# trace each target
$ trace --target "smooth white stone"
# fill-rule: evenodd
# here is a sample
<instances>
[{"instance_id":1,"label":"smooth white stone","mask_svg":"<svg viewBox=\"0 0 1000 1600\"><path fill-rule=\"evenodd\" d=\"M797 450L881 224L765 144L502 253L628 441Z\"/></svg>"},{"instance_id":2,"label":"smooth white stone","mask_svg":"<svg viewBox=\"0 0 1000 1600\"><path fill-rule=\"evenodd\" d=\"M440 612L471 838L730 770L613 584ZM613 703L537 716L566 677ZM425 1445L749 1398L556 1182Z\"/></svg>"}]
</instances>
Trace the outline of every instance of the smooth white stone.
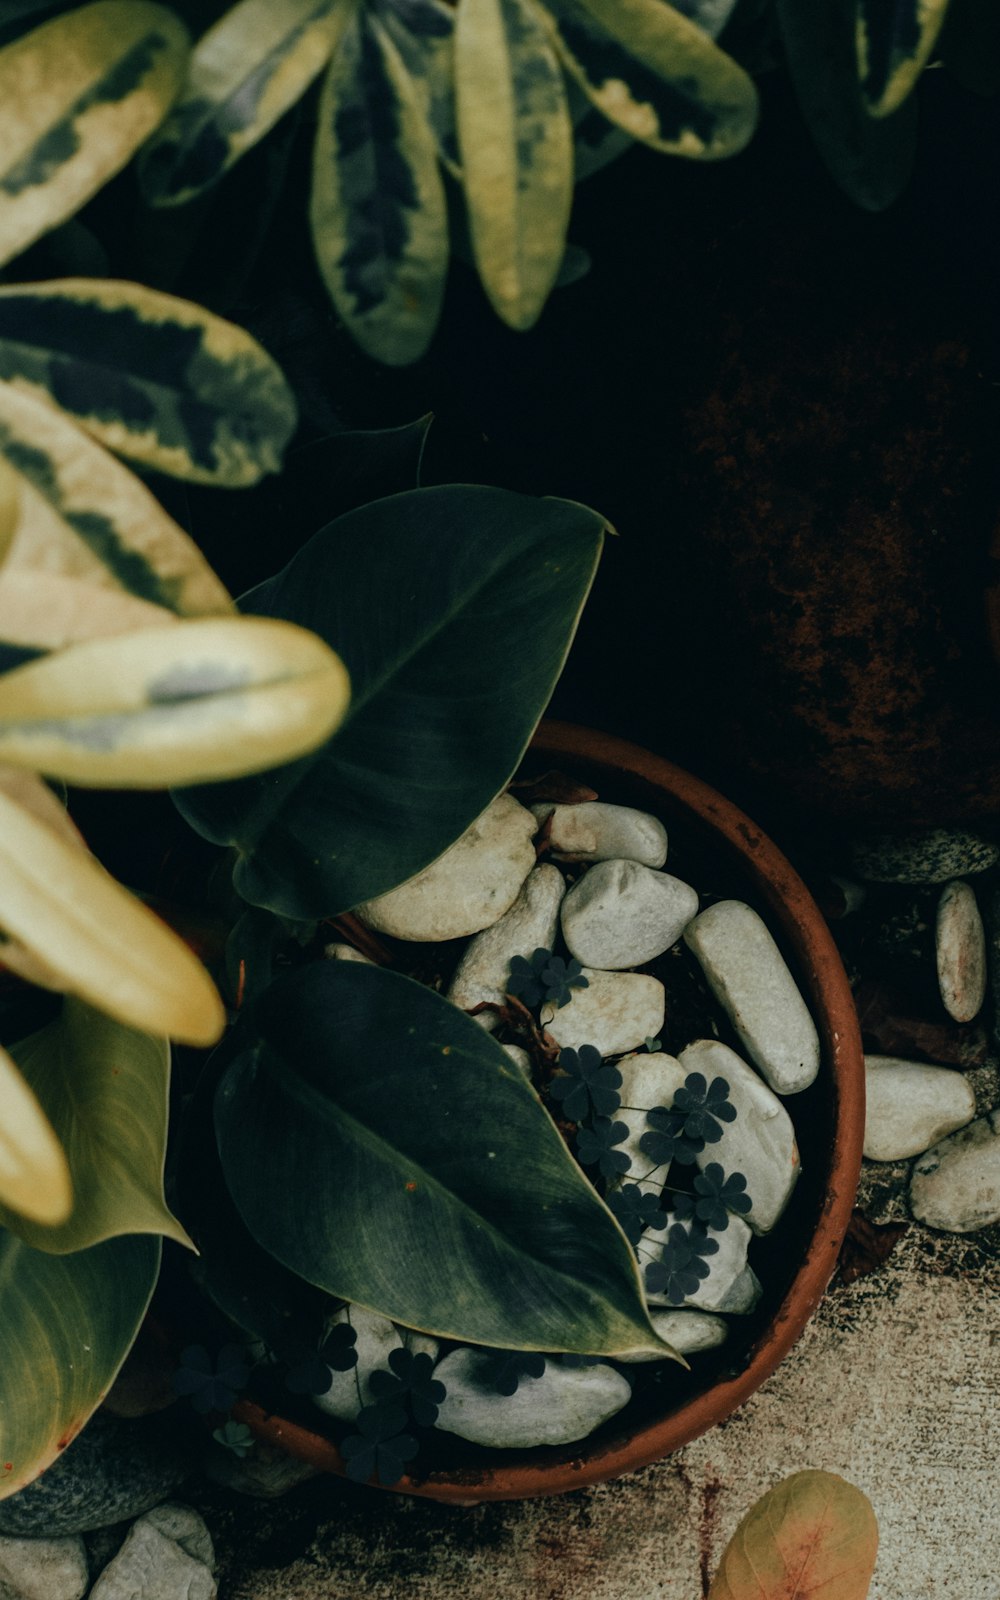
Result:
<instances>
[{"instance_id":1,"label":"smooth white stone","mask_svg":"<svg viewBox=\"0 0 1000 1600\"><path fill-rule=\"evenodd\" d=\"M1000 1222L1000 1107L933 1146L915 1165L911 1179L910 1198L913 1215L928 1226L951 1232L967 1233Z\"/></svg>"},{"instance_id":2,"label":"smooth white stone","mask_svg":"<svg viewBox=\"0 0 1000 1600\"><path fill-rule=\"evenodd\" d=\"M986 945L984 927L973 890L968 884L956 880L946 885L937 906L935 942L937 971L941 998L947 1013L958 1022L970 1022L982 1007L986 989Z\"/></svg>"},{"instance_id":3,"label":"smooth white stone","mask_svg":"<svg viewBox=\"0 0 1000 1600\"><path fill-rule=\"evenodd\" d=\"M217 1593L215 1581L207 1566L195 1559L183 1548L144 1519L131 1528L119 1552L105 1568L91 1591L90 1600L213 1600Z\"/></svg>"},{"instance_id":4,"label":"smooth white stone","mask_svg":"<svg viewBox=\"0 0 1000 1600\"><path fill-rule=\"evenodd\" d=\"M874 1161L895 1161L918 1155L953 1131L965 1126L975 1117L975 1093L960 1071L876 1055L865 1055L866 1107L863 1156Z\"/></svg>"},{"instance_id":5,"label":"smooth white stone","mask_svg":"<svg viewBox=\"0 0 1000 1600\"><path fill-rule=\"evenodd\" d=\"M592 1045L603 1056L617 1055L634 1049L648 1037L657 1037L663 1024L665 1012L665 992L662 983L648 975L601 971L585 968L583 974L588 980L588 988L573 990L572 999L561 1009L546 1003L540 1014L541 1023L560 1047L577 1049L584 1044Z\"/></svg>"},{"instance_id":6,"label":"smooth white stone","mask_svg":"<svg viewBox=\"0 0 1000 1600\"><path fill-rule=\"evenodd\" d=\"M583 802L577 805L541 803L531 807L540 825L552 818L548 837L554 858L570 861L597 861L611 859L629 859L653 868L662 867L667 858L668 843L666 830L656 817L641 811L602 802Z\"/></svg>"},{"instance_id":7,"label":"smooth white stone","mask_svg":"<svg viewBox=\"0 0 1000 1600\"><path fill-rule=\"evenodd\" d=\"M89 1580L86 1551L83 1539L78 1536L48 1539L0 1537L0 1592L6 1584L14 1594L26 1600L79 1600L86 1592Z\"/></svg>"},{"instance_id":8,"label":"smooth white stone","mask_svg":"<svg viewBox=\"0 0 1000 1600\"><path fill-rule=\"evenodd\" d=\"M712 989L755 1065L779 1095L801 1092L814 1081L820 1066L820 1046L815 1024L778 947L762 919L747 905L738 901L721 901L702 912L687 928L683 938L697 958Z\"/></svg>"},{"instance_id":9,"label":"smooth white stone","mask_svg":"<svg viewBox=\"0 0 1000 1600\"><path fill-rule=\"evenodd\" d=\"M717 1040L700 1040L685 1048L680 1058L685 1074L700 1072L710 1084L714 1077L723 1077L729 1085L729 1097L737 1112L736 1121L722 1124L722 1139L707 1146L696 1159L700 1169L715 1161L729 1174L738 1171L745 1175L752 1208L744 1219L756 1234L768 1233L783 1212L802 1169L792 1121L781 1102L754 1071L730 1048Z\"/></svg>"},{"instance_id":10,"label":"smooth white stone","mask_svg":"<svg viewBox=\"0 0 1000 1600\"><path fill-rule=\"evenodd\" d=\"M582 1439L625 1406L631 1396L631 1386L623 1375L604 1363L581 1367L568 1367L549 1356L544 1372L538 1379L523 1378L513 1396L502 1396L480 1387L475 1376L481 1358L475 1350L464 1348L453 1351L436 1367L434 1376L446 1385L447 1395L440 1407L437 1427L472 1442L502 1448L529 1448L540 1445L559 1445Z\"/></svg>"},{"instance_id":11,"label":"smooth white stone","mask_svg":"<svg viewBox=\"0 0 1000 1600\"><path fill-rule=\"evenodd\" d=\"M568 892L562 906L561 920L563 935L571 954L586 966L608 971L645 965L674 945L698 910L698 893L684 881L632 861L611 859L592 866Z\"/></svg>"},{"instance_id":12,"label":"smooth white stone","mask_svg":"<svg viewBox=\"0 0 1000 1600\"><path fill-rule=\"evenodd\" d=\"M310 1397L320 1410L343 1421L355 1420L363 1406L374 1400L369 1387L372 1374L377 1370L386 1369L390 1352L401 1347L409 1348L415 1354L426 1353L436 1358L439 1346L436 1339L399 1326L384 1316L357 1305L340 1310L331 1321L335 1325L349 1320L357 1335L354 1347L358 1357L357 1365L347 1372L331 1371L331 1386L325 1394Z\"/></svg>"},{"instance_id":13,"label":"smooth white stone","mask_svg":"<svg viewBox=\"0 0 1000 1600\"><path fill-rule=\"evenodd\" d=\"M753 1311L760 1300L763 1290L762 1285L752 1268L748 1264L733 1282L716 1307L718 1313L727 1315L738 1314L747 1314Z\"/></svg>"},{"instance_id":14,"label":"smooth white stone","mask_svg":"<svg viewBox=\"0 0 1000 1600\"><path fill-rule=\"evenodd\" d=\"M532 1081L532 1063L530 1055L525 1049L512 1044L502 1046L503 1050L523 1074L528 1081Z\"/></svg>"},{"instance_id":15,"label":"smooth white stone","mask_svg":"<svg viewBox=\"0 0 1000 1600\"><path fill-rule=\"evenodd\" d=\"M650 1130L646 1118L647 1111L657 1107L669 1107L677 1089L683 1085L686 1074L680 1062L666 1053L640 1051L624 1057L615 1064L622 1076L620 1092L622 1103L613 1118L628 1125L630 1135L618 1146L631 1158L632 1168L622 1176L622 1183L634 1183L645 1192L660 1194L668 1168L661 1166L651 1173L652 1161L640 1148L641 1136Z\"/></svg>"},{"instance_id":16,"label":"smooth white stone","mask_svg":"<svg viewBox=\"0 0 1000 1600\"><path fill-rule=\"evenodd\" d=\"M726 1306L726 1298L746 1268L748 1244L752 1236L749 1226L738 1217L732 1216L725 1230L707 1229L708 1237L717 1241L720 1249L706 1259L710 1269L709 1275L701 1281L698 1290L682 1302L683 1307L712 1312L734 1308ZM666 1241L669 1228L678 1221L671 1215L664 1230L647 1229L640 1240L640 1261L642 1269L654 1258L652 1252ZM647 1301L650 1306L671 1305L664 1293L652 1293L647 1290ZM680 1224L689 1235L692 1223L683 1220Z\"/></svg>"},{"instance_id":17,"label":"smooth white stone","mask_svg":"<svg viewBox=\"0 0 1000 1600\"><path fill-rule=\"evenodd\" d=\"M508 986L511 959L515 956L530 958L536 948L553 949L558 928L559 908L565 892L565 881L557 867L542 863L530 872L512 906L498 921L470 941L455 971L446 997L455 1005L467 1010L482 1002L502 1003ZM493 1031L499 1021L494 1013L482 1012L474 1019L488 1031Z\"/></svg>"},{"instance_id":18,"label":"smooth white stone","mask_svg":"<svg viewBox=\"0 0 1000 1600\"><path fill-rule=\"evenodd\" d=\"M355 913L369 928L404 940L434 942L471 935L493 925L509 910L536 860L532 839L537 827L532 813L507 794L501 794L447 851L405 884L355 908Z\"/></svg>"},{"instance_id":19,"label":"smooth white stone","mask_svg":"<svg viewBox=\"0 0 1000 1600\"><path fill-rule=\"evenodd\" d=\"M680 1354L688 1355L721 1345L727 1337L727 1324L720 1316L695 1310L673 1309L668 1311L652 1311L650 1320L657 1334ZM615 1362L629 1364L644 1363L662 1358L646 1352L615 1356Z\"/></svg>"},{"instance_id":20,"label":"smooth white stone","mask_svg":"<svg viewBox=\"0 0 1000 1600\"><path fill-rule=\"evenodd\" d=\"M361 964L376 965L371 959L348 943L332 943L325 946L323 950L323 958L331 960L343 960Z\"/></svg>"},{"instance_id":21,"label":"smooth white stone","mask_svg":"<svg viewBox=\"0 0 1000 1600\"><path fill-rule=\"evenodd\" d=\"M200 1562L214 1572L215 1556L213 1541L203 1518L193 1507L176 1502L165 1502L137 1519L136 1527L141 1523L149 1524L165 1537L173 1540L195 1560Z\"/></svg>"}]
</instances>

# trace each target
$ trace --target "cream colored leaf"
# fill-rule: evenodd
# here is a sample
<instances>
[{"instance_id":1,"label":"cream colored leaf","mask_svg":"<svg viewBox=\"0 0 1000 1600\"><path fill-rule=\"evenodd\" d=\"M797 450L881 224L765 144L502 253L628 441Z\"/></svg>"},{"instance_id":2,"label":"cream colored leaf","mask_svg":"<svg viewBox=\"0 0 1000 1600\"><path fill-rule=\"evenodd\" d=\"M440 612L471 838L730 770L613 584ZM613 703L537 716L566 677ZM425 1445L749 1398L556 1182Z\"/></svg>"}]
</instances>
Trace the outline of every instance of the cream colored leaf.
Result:
<instances>
[{"instance_id":1,"label":"cream colored leaf","mask_svg":"<svg viewBox=\"0 0 1000 1600\"><path fill-rule=\"evenodd\" d=\"M838 1600L866 1600L877 1554L878 1528L872 1506L863 1492L833 1473L809 1469L790 1476L766 1493L741 1521L724 1553L707 1600Z\"/></svg>"},{"instance_id":2,"label":"cream colored leaf","mask_svg":"<svg viewBox=\"0 0 1000 1600\"><path fill-rule=\"evenodd\" d=\"M167 627L179 621L174 613L126 592L58 573L0 567L0 638L9 645L55 651L89 639L109 637L154 626Z\"/></svg>"},{"instance_id":3,"label":"cream colored leaf","mask_svg":"<svg viewBox=\"0 0 1000 1600\"><path fill-rule=\"evenodd\" d=\"M5 560L16 531L20 512L20 490L17 476L7 462L0 455L0 567Z\"/></svg>"},{"instance_id":4,"label":"cream colored leaf","mask_svg":"<svg viewBox=\"0 0 1000 1600\"><path fill-rule=\"evenodd\" d=\"M71 1213L73 1198L69 1170L65 1155L52 1127L38 1101L7 1052L0 1048L0 1204L41 1225L50 1226L64 1223Z\"/></svg>"},{"instance_id":5,"label":"cream colored leaf","mask_svg":"<svg viewBox=\"0 0 1000 1600\"><path fill-rule=\"evenodd\" d=\"M158 787L195 784L242 776L293 760L324 744L343 718L349 701L349 681L343 663L317 636L291 623L255 617L185 621L170 627L81 644L20 667L0 677L0 759L86 786Z\"/></svg>"}]
</instances>

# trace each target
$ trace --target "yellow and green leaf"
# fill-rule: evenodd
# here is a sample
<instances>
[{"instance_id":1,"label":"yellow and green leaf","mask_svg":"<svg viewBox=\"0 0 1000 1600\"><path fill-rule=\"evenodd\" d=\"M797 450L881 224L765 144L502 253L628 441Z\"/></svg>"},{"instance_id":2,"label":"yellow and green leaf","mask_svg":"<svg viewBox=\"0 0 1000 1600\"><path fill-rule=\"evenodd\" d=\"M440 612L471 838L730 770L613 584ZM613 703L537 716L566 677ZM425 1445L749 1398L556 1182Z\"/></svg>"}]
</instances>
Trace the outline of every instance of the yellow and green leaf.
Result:
<instances>
[{"instance_id":1,"label":"yellow and green leaf","mask_svg":"<svg viewBox=\"0 0 1000 1600\"><path fill-rule=\"evenodd\" d=\"M141 1235L112 1239L75 1254L60 1257L36 1250L0 1228L0 1325L3 1329L3 1359L0 1363L0 1500L15 1493L41 1474L76 1436L107 1393L134 1340L155 1286L162 1247L159 1238Z\"/></svg>"},{"instance_id":2,"label":"yellow and green leaf","mask_svg":"<svg viewBox=\"0 0 1000 1600\"><path fill-rule=\"evenodd\" d=\"M0 642L23 650L46 651L61 649L90 639L114 636L152 626L167 626L180 621L170 612L125 592L81 579L43 570L0 567Z\"/></svg>"},{"instance_id":3,"label":"yellow and green leaf","mask_svg":"<svg viewBox=\"0 0 1000 1600\"><path fill-rule=\"evenodd\" d=\"M748 143L757 122L757 93L749 76L699 27L662 0L548 0L559 49L566 66L599 110L633 138L669 154L716 160L736 154Z\"/></svg>"},{"instance_id":4,"label":"yellow and green leaf","mask_svg":"<svg viewBox=\"0 0 1000 1600\"><path fill-rule=\"evenodd\" d=\"M118 884L83 848L0 790L0 926L8 942L1 947L3 964L21 973L20 954L30 958L24 976L88 1001L130 1026L202 1046L214 1043L226 1021L221 1001L203 966L178 936Z\"/></svg>"},{"instance_id":5,"label":"yellow and green leaf","mask_svg":"<svg viewBox=\"0 0 1000 1600\"><path fill-rule=\"evenodd\" d=\"M20 490L17 476L7 462L0 455L0 568L3 564L14 538L20 514Z\"/></svg>"},{"instance_id":6,"label":"yellow and green leaf","mask_svg":"<svg viewBox=\"0 0 1000 1600\"><path fill-rule=\"evenodd\" d=\"M197 548L134 474L52 407L0 381L0 455L18 476L22 506L18 526L4 570L46 571L128 593L152 605L185 617L232 612L230 597Z\"/></svg>"},{"instance_id":7,"label":"yellow and green leaf","mask_svg":"<svg viewBox=\"0 0 1000 1600\"><path fill-rule=\"evenodd\" d=\"M334 51L351 9L340 0L240 0L195 45L183 90L170 114L144 152L140 166L140 180L147 198L157 206L185 202L212 185L271 129L318 75Z\"/></svg>"},{"instance_id":8,"label":"yellow and green leaf","mask_svg":"<svg viewBox=\"0 0 1000 1600\"><path fill-rule=\"evenodd\" d=\"M144 0L96 0L47 22L0 51L0 265L15 256L43 234L71 216L122 167L159 124L180 88L189 49L187 31L169 8Z\"/></svg>"},{"instance_id":9,"label":"yellow and green leaf","mask_svg":"<svg viewBox=\"0 0 1000 1600\"><path fill-rule=\"evenodd\" d=\"M80 785L150 788L210 782L255 773L310 753L327 741L345 715L350 693L346 670L337 655L315 635L291 623L251 617L191 621L76 645L0 675L0 759Z\"/></svg>"},{"instance_id":10,"label":"yellow and green leaf","mask_svg":"<svg viewBox=\"0 0 1000 1600\"><path fill-rule=\"evenodd\" d=\"M900 106L913 89L934 48L948 9L949 0L856 0L856 21L855 38L859 78L868 111L874 118L888 116Z\"/></svg>"},{"instance_id":11,"label":"yellow and green leaf","mask_svg":"<svg viewBox=\"0 0 1000 1600\"><path fill-rule=\"evenodd\" d=\"M873 1508L864 1493L834 1473L807 1469L790 1476L762 1496L740 1523L725 1550L707 1600L806 1600L810 1596L841 1600L866 1600L878 1549L878 1528Z\"/></svg>"},{"instance_id":12,"label":"yellow and green leaf","mask_svg":"<svg viewBox=\"0 0 1000 1600\"><path fill-rule=\"evenodd\" d=\"M73 1194L72 1214L47 1225L0 1206L0 1224L37 1249L60 1255L83 1250L108 1238L137 1233L161 1234L188 1245L188 1235L166 1205L163 1189L171 1053L167 1041L127 1027L78 1000L67 999L58 1018L12 1048L11 1053L23 1078L48 1118L68 1162Z\"/></svg>"},{"instance_id":13,"label":"yellow and green leaf","mask_svg":"<svg viewBox=\"0 0 1000 1600\"><path fill-rule=\"evenodd\" d=\"M0 380L60 408L108 448L142 465L188 480L228 487L244 487L281 468L282 454L297 424L295 400L277 364L245 330L187 301L133 283L110 280L72 279L0 288Z\"/></svg>"},{"instance_id":14,"label":"yellow and green leaf","mask_svg":"<svg viewBox=\"0 0 1000 1600\"><path fill-rule=\"evenodd\" d=\"M404 9L392 0L376 0L375 13L396 47L419 96L424 113L436 139L439 158L453 176L460 177L460 158L458 149L455 103L454 38L456 10L441 0L407 0Z\"/></svg>"},{"instance_id":15,"label":"yellow and green leaf","mask_svg":"<svg viewBox=\"0 0 1000 1600\"><path fill-rule=\"evenodd\" d=\"M516 330L530 327L537 319L557 277L563 257L573 189L573 132L563 77L547 26L528 0L463 0L456 22L455 61L459 145L473 247L482 283L498 315Z\"/></svg>"},{"instance_id":16,"label":"yellow and green leaf","mask_svg":"<svg viewBox=\"0 0 1000 1600\"><path fill-rule=\"evenodd\" d=\"M435 330L441 307L448 256L446 203L434 139L417 90L392 41L374 18L364 17L356 7L327 75L320 103L311 206L313 240L320 270L335 306L357 341L368 353L391 365L407 364L422 356Z\"/></svg>"},{"instance_id":17,"label":"yellow and green leaf","mask_svg":"<svg viewBox=\"0 0 1000 1600\"><path fill-rule=\"evenodd\" d=\"M0 1049L0 1104L4 1108L0 1123L0 1219L12 1212L42 1229L65 1224L73 1205L73 1190L69 1168L62 1146L37 1096L6 1051Z\"/></svg>"}]
</instances>

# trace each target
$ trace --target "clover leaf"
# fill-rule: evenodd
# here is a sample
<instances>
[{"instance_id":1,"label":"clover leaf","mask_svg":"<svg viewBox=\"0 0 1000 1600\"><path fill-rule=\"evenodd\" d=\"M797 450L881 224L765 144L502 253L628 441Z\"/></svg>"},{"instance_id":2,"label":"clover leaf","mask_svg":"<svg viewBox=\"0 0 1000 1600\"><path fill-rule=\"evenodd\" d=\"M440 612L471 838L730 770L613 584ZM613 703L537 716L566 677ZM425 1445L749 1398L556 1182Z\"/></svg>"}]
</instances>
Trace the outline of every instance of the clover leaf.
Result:
<instances>
[{"instance_id":1,"label":"clover leaf","mask_svg":"<svg viewBox=\"0 0 1000 1600\"><path fill-rule=\"evenodd\" d=\"M745 1215L752 1209L752 1201L747 1192L747 1178L738 1171L728 1176L719 1162L710 1162L694 1179L694 1187L698 1197L693 1203L694 1215L700 1220L718 1231L728 1228L730 1213Z\"/></svg>"},{"instance_id":2,"label":"clover leaf","mask_svg":"<svg viewBox=\"0 0 1000 1600\"><path fill-rule=\"evenodd\" d=\"M572 989L589 987L589 980L583 974L583 966L575 957L566 962L553 955L542 971L541 977L545 990L545 998L558 1009L568 1004L572 997Z\"/></svg>"},{"instance_id":3,"label":"clover leaf","mask_svg":"<svg viewBox=\"0 0 1000 1600\"><path fill-rule=\"evenodd\" d=\"M704 1148L704 1140L695 1141L684 1138L682 1121L678 1114L664 1107L657 1107L647 1111L646 1118L649 1129L640 1136L640 1149L658 1166L668 1165L675 1160L688 1165L693 1164L697 1153Z\"/></svg>"},{"instance_id":4,"label":"clover leaf","mask_svg":"<svg viewBox=\"0 0 1000 1600\"><path fill-rule=\"evenodd\" d=\"M628 1137L629 1127L623 1122L612 1122L609 1117L596 1117L591 1126L582 1127L577 1133L576 1148L579 1159L585 1165L597 1165L602 1176L609 1180L628 1170L631 1166L631 1159L626 1152L614 1148Z\"/></svg>"},{"instance_id":5,"label":"clover leaf","mask_svg":"<svg viewBox=\"0 0 1000 1600\"><path fill-rule=\"evenodd\" d=\"M357 1334L351 1323L344 1322L333 1325L318 1351L301 1345L293 1352L285 1379L286 1386L291 1393L320 1395L327 1393L331 1386L333 1371L345 1372L354 1368L358 1361L356 1346Z\"/></svg>"},{"instance_id":6,"label":"clover leaf","mask_svg":"<svg viewBox=\"0 0 1000 1600\"><path fill-rule=\"evenodd\" d=\"M660 1206L658 1196L642 1190L637 1184L627 1184L607 1195L606 1202L632 1246L636 1245L647 1228L660 1229L666 1226L668 1218Z\"/></svg>"},{"instance_id":7,"label":"clover leaf","mask_svg":"<svg viewBox=\"0 0 1000 1600\"><path fill-rule=\"evenodd\" d=\"M178 1370L173 1374L172 1385L175 1395L189 1398L194 1409L200 1413L215 1411L228 1412L248 1382L250 1371L244 1351L237 1345L227 1345L221 1349L215 1363L204 1346L192 1345L182 1350Z\"/></svg>"},{"instance_id":8,"label":"clover leaf","mask_svg":"<svg viewBox=\"0 0 1000 1600\"><path fill-rule=\"evenodd\" d=\"M370 1393L380 1402L399 1402L408 1401L414 1422L419 1426L430 1427L437 1421L439 1406L447 1392L444 1383L432 1377L433 1359L427 1352L414 1353L402 1346L390 1352L387 1362L392 1371L379 1370L372 1373L369 1382Z\"/></svg>"},{"instance_id":9,"label":"clover leaf","mask_svg":"<svg viewBox=\"0 0 1000 1600\"><path fill-rule=\"evenodd\" d=\"M546 1370L546 1357L538 1352L498 1349L486 1351L477 1374L479 1381L486 1387L503 1396L511 1396L516 1392L522 1379L539 1379Z\"/></svg>"},{"instance_id":10,"label":"clover leaf","mask_svg":"<svg viewBox=\"0 0 1000 1600\"><path fill-rule=\"evenodd\" d=\"M230 1421L213 1431L213 1439L240 1459L244 1459L249 1454L254 1442L252 1432L246 1424Z\"/></svg>"},{"instance_id":11,"label":"clover leaf","mask_svg":"<svg viewBox=\"0 0 1000 1600\"><path fill-rule=\"evenodd\" d=\"M689 1229L679 1222L673 1222L669 1228L667 1239L659 1251L658 1258L645 1266L645 1281L648 1294L664 1294L671 1304L679 1305L696 1293L700 1284L711 1272L706 1258L719 1250L718 1241L708 1237L705 1230L696 1225Z\"/></svg>"},{"instance_id":12,"label":"clover leaf","mask_svg":"<svg viewBox=\"0 0 1000 1600\"><path fill-rule=\"evenodd\" d=\"M709 1085L701 1072L687 1075L684 1086L675 1091L671 1109L683 1117L682 1133L689 1140L701 1139L702 1144L719 1142L724 1131L720 1123L734 1121L738 1113L729 1099L729 1084L723 1077L716 1077Z\"/></svg>"},{"instance_id":13,"label":"clover leaf","mask_svg":"<svg viewBox=\"0 0 1000 1600\"><path fill-rule=\"evenodd\" d=\"M353 1482L366 1483L375 1475L382 1486L393 1487L405 1473L405 1465L418 1453L418 1443L413 1437L400 1431L406 1423L406 1414L399 1405L377 1402L362 1408L356 1419L357 1432L342 1440L341 1449L347 1475Z\"/></svg>"},{"instance_id":14,"label":"clover leaf","mask_svg":"<svg viewBox=\"0 0 1000 1600\"><path fill-rule=\"evenodd\" d=\"M574 959L566 962L540 946L529 959L517 954L511 958L507 983L507 991L521 1000L531 1010L547 999L558 1008L568 1003L572 996L572 988L589 987L589 981L583 974L582 964Z\"/></svg>"},{"instance_id":15,"label":"clover leaf","mask_svg":"<svg viewBox=\"0 0 1000 1600\"><path fill-rule=\"evenodd\" d=\"M555 1077L549 1087L550 1096L559 1103L565 1116L572 1121L581 1122L593 1111L597 1115L608 1116L618 1109L622 1099L618 1093L622 1083L622 1076L616 1067L605 1065L599 1052L594 1046L584 1045L579 1050L563 1049L558 1056L558 1067L565 1076Z\"/></svg>"}]
</instances>

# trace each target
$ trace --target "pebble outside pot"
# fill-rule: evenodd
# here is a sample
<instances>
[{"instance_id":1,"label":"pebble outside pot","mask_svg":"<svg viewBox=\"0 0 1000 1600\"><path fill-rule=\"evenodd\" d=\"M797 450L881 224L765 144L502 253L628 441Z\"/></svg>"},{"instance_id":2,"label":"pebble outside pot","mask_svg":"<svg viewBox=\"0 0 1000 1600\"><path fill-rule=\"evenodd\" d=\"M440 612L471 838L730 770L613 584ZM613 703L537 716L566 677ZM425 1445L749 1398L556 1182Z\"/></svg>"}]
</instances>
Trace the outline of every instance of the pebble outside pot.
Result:
<instances>
[{"instance_id":1,"label":"pebble outside pot","mask_svg":"<svg viewBox=\"0 0 1000 1600\"><path fill-rule=\"evenodd\" d=\"M696 835L724 860L728 883L763 908L812 1009L821 1040L824 1067L809 1094L815 1096L808 1128L796 1128L803 1151L803 1208L797 1225L802 1250L788 1267L782 1294L739 1369L659 1418L624 1430L615 1418L602 1433L573 1445L522 1452L503 1464L402 1479L394 1490L460 1506L562 1493L628 1473L670 1454L728 1417L768 1378L804 1329L833 1274L854 1201L860 1168L864 1127L864 1071L861 1039L848 979L820 910L787 860L741 811L699 780L639 746L572 724L543 721L525 760L525 770L538 774L553 766L595 787L603 798L639 806ZM232 1413L259 1437L325 1472L345 1475L336 1445L316 1432L244 1400Z\"/></svg>"}]
</instances>

